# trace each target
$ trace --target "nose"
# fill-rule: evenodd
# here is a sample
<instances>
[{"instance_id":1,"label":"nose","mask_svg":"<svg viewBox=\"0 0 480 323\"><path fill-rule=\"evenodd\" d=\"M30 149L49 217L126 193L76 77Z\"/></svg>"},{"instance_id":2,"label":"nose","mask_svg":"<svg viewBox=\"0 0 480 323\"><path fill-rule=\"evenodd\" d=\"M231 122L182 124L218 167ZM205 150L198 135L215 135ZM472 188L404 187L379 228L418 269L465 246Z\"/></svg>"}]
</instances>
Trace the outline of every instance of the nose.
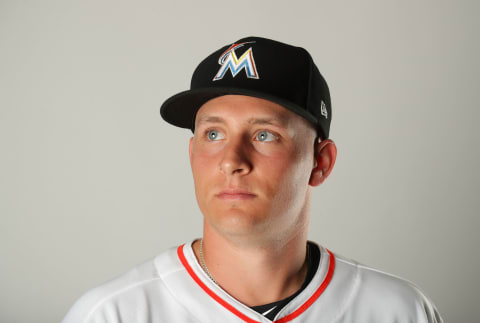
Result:
<instances>
[{"instance_id":1,"label":"nose","mask_svg":"<svg viewBox=\"0 0 480 323\"><path fill-rule=\"evenodd\" d=\"M248 144L241 140L237 140L235 141L231 141L224 146L222 158L220 162L220 171L228 176L233 175L238 175L242 176L248 174L252 168L252 164L250 160Z\"/></svg>"}]
</instances>

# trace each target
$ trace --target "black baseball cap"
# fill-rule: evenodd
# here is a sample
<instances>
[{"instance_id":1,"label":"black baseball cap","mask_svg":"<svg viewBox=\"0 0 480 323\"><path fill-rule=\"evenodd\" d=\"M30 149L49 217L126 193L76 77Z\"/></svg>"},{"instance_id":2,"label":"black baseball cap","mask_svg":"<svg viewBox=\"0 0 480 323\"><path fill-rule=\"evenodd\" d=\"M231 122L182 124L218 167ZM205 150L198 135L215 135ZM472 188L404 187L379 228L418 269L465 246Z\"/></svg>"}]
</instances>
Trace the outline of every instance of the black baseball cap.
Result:
<instances>
[{"instance_id":1,"label":"black baseball cap","mask_svg":"<svg viewBox=\"0 0 480 323\"><path fill-rule=\"evenodd\" d=\"M258 37L245 37L231 44L226 45L212 53L198 65L192 76L190 90L181 92L167 99L160 108L160 113L163 119L173 125L194 130L196 113L201 106L209 100L220 96L232 94L252 96L272 101L303 117L312 123L322 139L328 138L332 111L328 85L320 73L311 56L305 49L269 39Z\"/></svg>"}]
</instances>

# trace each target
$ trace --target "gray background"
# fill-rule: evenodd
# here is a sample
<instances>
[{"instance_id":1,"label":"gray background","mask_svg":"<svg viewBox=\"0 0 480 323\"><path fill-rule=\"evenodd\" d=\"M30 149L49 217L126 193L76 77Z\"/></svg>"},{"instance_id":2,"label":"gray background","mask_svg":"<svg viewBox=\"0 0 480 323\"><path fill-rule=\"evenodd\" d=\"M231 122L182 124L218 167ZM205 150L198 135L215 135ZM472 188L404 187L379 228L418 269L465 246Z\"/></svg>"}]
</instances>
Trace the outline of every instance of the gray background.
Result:
<instances>
[{"instance_id":1,"label":"gray background","mask_svg":"<svg viewBox=\"0 0 480 323\"><path fill-rule=\"evenodd\" d=\"M197 63L213 50L247 35L270 37L307 48L331 86L334 111L331 135L339 147L337 165L328 181L314 191L310 237L335 252L416 282L434 301L447 322L478 322L479 258L479 138L476 127L479 119L479 1L236 1L0 1L0 323L59 322L80 294L166 249L201 235L201 215L196 205L188 159L189 131L173 128L162 121L157 110L165 98L188 87L190 76Z\"/></svg>"}]
</instances>

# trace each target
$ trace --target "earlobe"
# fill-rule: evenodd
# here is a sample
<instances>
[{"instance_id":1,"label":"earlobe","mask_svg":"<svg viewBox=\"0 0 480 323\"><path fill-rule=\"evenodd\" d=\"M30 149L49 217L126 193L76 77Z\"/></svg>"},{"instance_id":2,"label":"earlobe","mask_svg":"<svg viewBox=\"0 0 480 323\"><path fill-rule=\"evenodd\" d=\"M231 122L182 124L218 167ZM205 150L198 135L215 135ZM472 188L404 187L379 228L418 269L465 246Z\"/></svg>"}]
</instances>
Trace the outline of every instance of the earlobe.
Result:
<instances>
[{"instance_id":1,"label":"earlobe","mask_svg":"<svg viewBox=\"0 0 480 323\"><path fill-rule=\"evenodd\" d=\"M313 186L317 186L324 182L330 174L332 170L336 160L337 150L335 143L329 139L314 143L316 144L315 151L316 153L314 167L312 170L311 175L309 182L309 185Z\"/></svg>"}]
</instances>

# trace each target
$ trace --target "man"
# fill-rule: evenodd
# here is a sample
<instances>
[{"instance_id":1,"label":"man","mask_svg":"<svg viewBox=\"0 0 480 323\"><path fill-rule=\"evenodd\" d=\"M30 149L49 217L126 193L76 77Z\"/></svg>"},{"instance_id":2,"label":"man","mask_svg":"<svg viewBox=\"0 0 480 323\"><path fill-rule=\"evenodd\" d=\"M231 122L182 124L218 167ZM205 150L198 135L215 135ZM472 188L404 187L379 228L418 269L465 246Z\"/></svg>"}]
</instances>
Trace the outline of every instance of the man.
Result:
<instances>
[{"instance_id":1,"label":"man","mask_svg":"<svg viewBox=\"0 0 480 323\"><path fill-rule=\"evenodd\" d=\"M67 314L64 323L193 322L443 322L437 310L424 294L409 282L343 258L312 242L307 242L311 189L325 181L334 166L337 152L334 142L328 138L332 111L328 87L307 51L301 48L258 37L248 37L218 49L199 64L192 77L191 89L171 97L161 107L161 116L172 125L191 129L194 135L190 140L189 151L197 201L204 218L203 237L163 253L152 260L85 294Z\"/></svg>"}]
</instances>

